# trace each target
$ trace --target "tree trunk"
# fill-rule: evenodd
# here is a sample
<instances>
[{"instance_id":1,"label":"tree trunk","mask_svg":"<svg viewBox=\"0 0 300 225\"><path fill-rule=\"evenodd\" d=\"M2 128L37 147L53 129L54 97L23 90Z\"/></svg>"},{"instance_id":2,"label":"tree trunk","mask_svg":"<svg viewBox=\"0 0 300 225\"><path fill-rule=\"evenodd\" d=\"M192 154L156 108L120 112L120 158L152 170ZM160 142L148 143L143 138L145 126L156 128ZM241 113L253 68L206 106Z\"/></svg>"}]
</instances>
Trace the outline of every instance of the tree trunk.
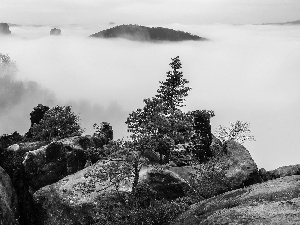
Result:
<instances>
[{"instance_id":1,"label":"tree trunk","mask_svg":"<svg viewBox=\"0 0 300 225\"><path fill-rule=\"evenodd\" d=\"M139 180L139 175L140 169L138 167L138 159L134 164L134 178L132 188L132 192L133 196L134 196L136 192L136 188L138 184Z\"/></svg>"}]
</instances>

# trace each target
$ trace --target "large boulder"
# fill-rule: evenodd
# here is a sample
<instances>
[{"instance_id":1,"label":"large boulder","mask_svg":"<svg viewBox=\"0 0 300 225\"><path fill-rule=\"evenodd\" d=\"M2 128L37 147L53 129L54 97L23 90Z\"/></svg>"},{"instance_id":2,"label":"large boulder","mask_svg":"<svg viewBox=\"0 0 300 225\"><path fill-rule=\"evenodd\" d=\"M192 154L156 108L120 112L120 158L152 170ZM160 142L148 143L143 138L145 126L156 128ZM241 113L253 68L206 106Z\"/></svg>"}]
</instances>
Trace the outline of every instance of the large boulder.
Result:
<instances>
[{"instance_id":1,"label":"large boulder","mask_svg":"<svg viewBox=\"0 0 300 225\"><path fill-rule=\"evenodd\" d=\"M231 141L226 143L226 150L227 152L225 158L226 160L228 156L228 158L229 168L226 174L226 177L231 178L233 183L238 187L246 186L261 182L262 182L262 180L258 173L258 169L256 164L252 158L248 150L242 145L234 141Z\"/></svg>"},{"instance_id":2,"label":"large boulder","mask_svg":"<svg viewBox=\"0 0 300 225\"><path fill-rule=\"evenodd\" d=\"M300 224L300 175L293 175L250 186L245 188L232 191L223 194L200 202L191 206L189 210L184 213L172 224L175 225L211 225L216 224L220 225L235 224L247 224L251 225L262 224L280 224L289 225Z\"/></svg>"},{"instance_id":3,"label":"large boulder","mask_svg":"<svg viewBox=\"0 0 300 225\"><path fill-rule=\"evenodd\" d=\"M240 144L233 141L228 142L225 149L217 139L213 137L213 141L211 147L215 157L211 158L208 162L192 166L170 167L170 169L178 174L192 185L197 194L205 198L207 198L232 190L262 182L262 180L257 170L257 166L246 148Z\"/></svg>"},{"instance_id":4,"label":"large boulder","mask_svg":"<svg viewBox=\"0 0 300 225\"><path fill-rule=\"evenodd\" d=\"M18 219L18 201L10 178L1 166L0 168L0 224L7 225L17 225L19 224Z\"/></svg>"},{"instance_id":5,"label":"large boulder","mask_svg":"<svg viewBox=\"0 0 300 225\"><path fill-rule=\"evenodd\" d=\"M3 34L11 34L11 31L9 29L9 25L6 23L0 23L0 35Z\"/></svg>"},{"instance_id":6,"label":"large boulder","mask_svg":"<svg viewBox=\"0 0 300 225\"><path fill-rule=\"evenodd\" d=\"M110 161L100 161L93 165L66 177L54 184L43 187L34 193L34 198L39 210L37 213L40 217L39 224L55 225L92 224L100 220L101 216L112 212L105 208L107 198L109 203L116 211L119 203L116 203L115 196L116 198L115 186L109 182L103 180L104 168L112 162ZM146 184L158 198L166 197L168 199L172 199L183 195L183 189L188 186L186 182L173 172L166 169L159 169L151 167L147 168L143 168L140 173L140 184ZM129 193L131 190L131 183L125 183L120 184L119 193Z\"/></svg>"},{"instance_id":7,"label":"large boulder","mask_svg":"<svg viewBox=\"0 0 300 225\"><path fill-rule=\"evenodd\" d=\"M187 180L186 180L178 174L176 173L176 169L156 168L148 167L150 168L146 168L140 172L140 184L145 184L149 187L152 192L156 194L156 198L161 199L166 199L171 200L176 199L176 198L185 196L186 192L187 191L191 188ZM177 168L179 167L174 167Z\"/></svg>"},{"instance_id":8,"label":"large boulder","mask_svg":"<svg viewBox=\"0 0 300 225\"><path fill-rule=\"evenodd\" d=\"M80 137L72 137L53 142L40 148L36 150L30 151L26 153L24 159L23 163L28 181L29 185L33 188L34 191L40 188L58 181L59 180L68 175L76 172L84 168L86 161L86 153L82 148L79 143Z\"/></svg>"},{"instance_id":9,"label":"large boulder","mask_svg":"<svg viewBox=\"0 0 300 225\"><path fill-rule=\"evenodd\" d=\"M54 28L50 30L50 35L58 36L61 35L61 30L57 28Z\"/></svg>"}]
</instances>

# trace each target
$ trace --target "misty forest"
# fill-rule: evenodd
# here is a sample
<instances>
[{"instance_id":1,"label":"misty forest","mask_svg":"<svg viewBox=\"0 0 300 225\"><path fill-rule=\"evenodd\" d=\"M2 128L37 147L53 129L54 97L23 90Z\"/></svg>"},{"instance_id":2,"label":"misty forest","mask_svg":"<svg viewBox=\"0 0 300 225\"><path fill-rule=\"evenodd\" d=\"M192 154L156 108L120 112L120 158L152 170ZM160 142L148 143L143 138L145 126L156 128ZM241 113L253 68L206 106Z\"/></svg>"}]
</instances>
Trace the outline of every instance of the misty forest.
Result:
<instances>
[{"instance_id":1,"label":"misty forest","mask_svg":"<svg viewBox=\"0 0 300 225\"><path fill-rule=\"evenodd\" d=\"M0 225L128 225L265 224L300 224L300 166L295 147L299 148L299 85L299 63L300 35L297 21L276 23L262 23L258 25L194 25L144 26L136 24L116 25L114 21L100 27L81 26L76 24L56 26L0 23Z\"/></svg>"}]
</instances>

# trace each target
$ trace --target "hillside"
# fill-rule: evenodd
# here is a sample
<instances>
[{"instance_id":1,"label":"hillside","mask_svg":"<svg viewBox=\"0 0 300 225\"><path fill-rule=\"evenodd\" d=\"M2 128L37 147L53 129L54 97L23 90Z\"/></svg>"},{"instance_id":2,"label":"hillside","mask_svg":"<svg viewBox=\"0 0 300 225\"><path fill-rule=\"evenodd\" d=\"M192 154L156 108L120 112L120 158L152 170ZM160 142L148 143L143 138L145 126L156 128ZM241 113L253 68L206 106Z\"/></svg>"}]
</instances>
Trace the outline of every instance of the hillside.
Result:
<instances>
[{"instance_id":1,"label":"hillside","mask_svg":"<svg viewBox=\"0 0 300 225\"><path fill-rule=\"evenodd\" d=\"M281 22L275 23L264 23L261 25L300 25L300 20L296 20L296 21Z\"/></svg>"},{"instance_id":2,"label":"hillside","mask_svg":"<svg viewBox=\"0 0 300 225\"><path fill-rule=\"evenodd\" d=\"M106 38L123 38L131 40L146 41L180 41L195 40L193 41L200 40L206 40L205 38L185 32L161 27L148 27L137 25L119 25L99 32L92 35L89 37Z\"/></svg>"}]
</instances>

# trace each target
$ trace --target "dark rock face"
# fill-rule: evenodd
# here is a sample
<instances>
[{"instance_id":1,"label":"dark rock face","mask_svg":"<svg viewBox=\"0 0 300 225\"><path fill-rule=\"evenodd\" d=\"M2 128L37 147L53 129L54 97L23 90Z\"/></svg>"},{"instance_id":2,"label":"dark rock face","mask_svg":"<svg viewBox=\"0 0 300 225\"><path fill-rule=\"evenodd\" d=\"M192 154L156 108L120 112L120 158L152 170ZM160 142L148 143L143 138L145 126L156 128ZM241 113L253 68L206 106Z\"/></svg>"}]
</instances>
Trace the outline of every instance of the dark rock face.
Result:
<instances>
[{"instance_id":1,"label":"dark rock face","mask_svg":"<svg viewBox=\"0 0 300 225\"><path fill-rule=\"evenodd\" d=\"M76 172L84 168L86 161L86 155L84 151L78 143L80 138L81 137L75 137L71 138L67 138L59 141L53 142L36 150L27 152L24 159L23 163L28 181L30 186L35 190L58 181L59 180L68 175Z\"/></svg>"},{"instance_id":2,"label":"dark rock face","mask_svg":"<svg viewBox=\"0 0 300 225\"><path fill-rule=\"evenodd\" d=\"M152 192L156 193L156 197L159 199L166 199L171 200L176 199L176 198L185 196L185 191L190 189L188 182L183 179L177 174L173 171L165 169L151 169L151 168L146 171L141 173L143 174L140 178L140 183L143 184L147 184L150 188Z\"/></svg>"},{"instance_id":3,"label":"dark rock face","mask_svg":"<svg viewBox=\"0 0 300 225\"><path fill-rule=\"evenodd\" d=\"M30 192L30 188L28 184L27 179L22 162L23 162L25 154L32 148L38 147L38 143L21 143L14 145L10 146L8 150L2 150L0 154L0 164L2 168L4 168L7 173L10 177L16 194L18 199L19 216L18 220L21 225L25 224L36 225L35 214L35 210L32 196ZM11 149L15 147L18 149Z\"/></svg>"},{"instance_id":4,"label":"dark rock face","mask_svg":"<svg viewBox=\"0 0 300 225\"><path fill-rule=\"evenodd\" d=\"M50 35L54 35L57 36L61 35L61 30L57 28L53 28L52 30L51 28Z\"/></svg>"},{"instance_id":5,"label":"dark rock face","mask_svg":"<svg viewBox=\"0 0 300 225\"><path fill-rule=\"evenodd\" d=\"M174 41L195 40L206 40L206 39L186 32L173 30L171 29L160 27L156 27L152 28L138 25L120 25L109 29L101 31L90 36L90 37L107 38L123 38L131 40L142 41Z\"/></svg>"},{"instance_id":6,"label":"dark rock face","mask_svg":"<svg viewBox=\"0 0 300 225\"><path fill-rule=\"evenodd\" d=\"M283 224L292 225L300 223L300 175L294 175L281 178L263 183L253 185L246 188L231 191L223 194L200 202L191 206L191 208L180 216L173 224L176 225L199 225L216 224L220 225L231 224L249 224L253 225L260 224Z\"/></svg>"},{"instance_id":7,"label":"dark rock face","mask_svg":"<svg viewBox=\"0 0 300 225\"><path fill-rule=\"evenodd\" d=\"M3 34L9 34L7 35L11 34L11 31L9 29L9 25L6 23L0 23L0 35Z\"/></svg>"},{"instance_id":8,"label":"dark rock face","mask_svg":"<svg viewBox=\"0 0 300 225\"><path fill-rule=\"evenodd\" d=\"M0 169L0 224L7 225L17 225L19 224L18 219L18 202L17 197L10 178L1 166Z\"/></svg>"}]
</instances>

